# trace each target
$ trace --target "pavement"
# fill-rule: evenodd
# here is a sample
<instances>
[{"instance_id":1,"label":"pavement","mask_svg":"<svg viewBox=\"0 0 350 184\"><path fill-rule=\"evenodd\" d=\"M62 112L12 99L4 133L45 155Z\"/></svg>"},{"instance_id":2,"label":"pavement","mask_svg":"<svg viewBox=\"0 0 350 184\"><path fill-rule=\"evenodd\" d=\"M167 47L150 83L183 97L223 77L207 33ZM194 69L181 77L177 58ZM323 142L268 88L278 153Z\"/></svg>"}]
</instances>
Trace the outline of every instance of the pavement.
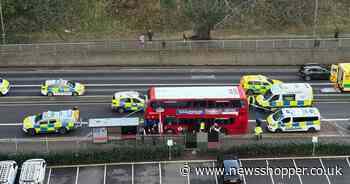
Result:
<instances>
[{"instance_id":1,"label":"pavement","mask_svg":"<svg viewBox=\"0 0 350 184\"><path fill-rule=\"evenodd\" d=\"M187 160L185 161L169 161L136 163L112 163L93 165L65 166L50 166L47 170L45 184L219 184L217 177L220 173L216 168L216 161L212 160ZM339 184L348 184L350 180L350 166L349 157L345 156L334 157L330 156L328 157L278 158L256 158L240 159L243 184Z\"/></svg>"}]
</instances>

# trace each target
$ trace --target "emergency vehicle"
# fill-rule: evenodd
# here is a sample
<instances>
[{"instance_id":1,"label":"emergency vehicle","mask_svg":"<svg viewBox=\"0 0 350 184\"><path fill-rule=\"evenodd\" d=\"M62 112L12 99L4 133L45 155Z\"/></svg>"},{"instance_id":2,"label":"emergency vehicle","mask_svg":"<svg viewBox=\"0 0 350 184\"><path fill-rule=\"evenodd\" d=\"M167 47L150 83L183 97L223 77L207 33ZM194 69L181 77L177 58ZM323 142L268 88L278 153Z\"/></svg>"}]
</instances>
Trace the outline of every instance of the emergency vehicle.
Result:
<instances>
[{"instance_id":1,"label":"emergency vehicle","mask_svg":"<svg viewBox=\"0 0 350 184\"><path fill-rule=\"evenodd\" d=\"M143 111L145 107L145 96L142 94L136 91L125 91L123 92L117 92L113 95L112 102L111 106L112 110L117 111L120 113L126 112L129 111Z\"/></svg>"},{"instance_id":2,"label":"emergency vehicle","mask_svg":"<svg viewBox=\"0 0 350 184\"><path fill-rule=\"evenodd\" d=\"M41 159L31 159L26 161L25 161L22 166L19 180L19 184L44 184L45 175L46 171L47 164L45 160Z\"/></svg>"},{"instance_id":3,"label":"emergency vehicle","mask_svg":"<svg viewBox=\"0 0 350 184\"><path fill-rule=\"evenodd\" d=\"M267 127L269 131L274 132L281 132L302 131L315 132L320 130L320 113L318 109L316 108L309 107L307 108L283 108L268 116L267 119Z\"/></svg>"},{"instance_id":4,"label":"emergency vehicle","mask_svg":"<svg viewBox=\"0 0 350 184\"><path fill-rule=\"evenodd\" d=\"M339 63L341 64L331 66L331 70L330 81L336 84L336 87L343 91L350 91L350 63Z\"/></svg>"},{"instance_id":5,"label":"emergency vehicle","mask_svg":"<svg viewBox=\"0 0 350 184\"><path fill-rule=\"evenodd\" d=\"M60 79L56 79L58 80L47 80L42 84L41 89L41 94L47 96L68 96L66 95L75 96L79 96L84 94L85 92L85 86L82 84L77 82L66 80Z\"/></svg>"},{"instance_id":6,"label":"emergency vehicle","mask_svg":"<svg viewBox=\"0 0 350 184\"><path fill-rule=\"evenodd\" d=\"M61 134L64 134L71 130L72 130L81 126L80 115L79 109L75 108L74 109L59 111L47 111L40 114L29 116L24 119L23 124L23 131L28 134L34 136L35 134L44 133L55 133L57 132Z\"/></svg>"},{"instance_id":7,"label":"emergency vehicle","mask_svg":"<svg viewBox=\"0 0 350 184\"><path fill-rule=\"evenodd\" d=\"M0 161L0 184L15 184L15 179L17 174L18 166L16 162L14 161L10 161L11 160L7 161Z\"/></svg>"},{"instance_id":8,"label":"emergency vehicle","mask_svg":"<svg viewBox=\"0 0 350 184\"><path fill-rule=\"evenodd\" d=\"M275 84L282 83L282 82L278 80L270 79L267 77L263 75L246 75L241 78L240 83L241 87L243 88L247 95L262 94L263 94L268 90L270 89L273 84Z\"/></svg>"},{"instance_id":9,"label":"emergency vehicle","mask_svg":"<svg viewBox=\"0 0 350 184\"><path fill-rule=\"evenodd\" d=\"M305 107L312 106L313 100L313 90L310 84L306 83L279 83L281 84L276 84L272 86L270 90L267 91L264 95L260 95L256 97L256 105L259 107L263 108L272 109L286 107Z\"/></svg>"},{"instance_id":10,"label":"emergency vehicle","mask_svg":"<svg viewBox=\"0 0 350 184\"><path fill-rule=\"evenodd\" d=\"M2 96L8 94L8 93L10 89L10 84L8 80L0 78L0 95Z\"/></svg>"}]
</instances>

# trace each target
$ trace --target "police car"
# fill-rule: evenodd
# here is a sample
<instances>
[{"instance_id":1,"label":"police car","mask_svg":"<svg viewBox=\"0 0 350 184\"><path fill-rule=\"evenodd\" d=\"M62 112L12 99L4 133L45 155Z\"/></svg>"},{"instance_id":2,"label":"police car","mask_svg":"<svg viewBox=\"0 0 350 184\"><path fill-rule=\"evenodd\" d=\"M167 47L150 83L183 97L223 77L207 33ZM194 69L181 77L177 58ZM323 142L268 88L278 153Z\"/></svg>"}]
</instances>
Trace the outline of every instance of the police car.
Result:
<instances>
[{"instance_id":1,"label":"police car","mask_svg":"<svg viewBox=\"0 0 350 184\"><path fill-rule=\"evenodd\" d=\"M8 80L0 78L0 95L3 95L1 96L8 94L8 93L10 89L10 84Z\"/></svg>"},{"instance_id":2,"label":"police car","mask_svg":"<svg viewBox=\"0 0 350 184\"><path fill-rule=\"evenodd\" d=\"M304 131L313 132L320 131L320 113L318 109L309 107L307 108L283 108L271 114L267 117L267 127L268 131L275 132L285 132Z\"/></svg>"},{"instance_id":3,"label":"police car","mask_svg":"<svg viewBox=\"0 0 350 184\"><path fill-rule=\"evenodd\" d=\"M47 80L42 84L41 89L41 94L47 96L62 96L66 95L77 96L83 95L85 92L85 86L82 84L77 82L66 80L60 79L56 79L58 80Z\"/></svg>"},{"instance_id":4,"label":"police car","mask_svg":"<svg viewBox=\"0 0 350 184\"><path fill-rule=\"evenodd\" d=\"M277 84L282 82L281 81L272 79L269 79L268 77L261 75L246 75L242 77L240 81L240 84L245 91L247 95L262 94L263 94L268 90L270 89L273 84Z\"/></svg>"},{"instance_id":5,"label":"police car","mask_svg":"<svg viewBox=\"0 0 350 184\"><path fill-rule=\"evenodd\" d=\"M76 108L67 110L59 111L47 111L40 114L30 116L26 117L23 121L23 131L28 134L34 136L35 134L44 133L55 133L57 132L61 134L64 134L71 130L72 130L81 126L80 115L80 111Z\"/></svg>"},{"instance_id":6,"label":"police car","mask_svg":"<svg viewBox=\"0 0 350 184\"><path fill-rule=\"evenodd\" d=\"M305 107L312 106L313 100L313 90L310 84L306 83L279 83L281 84L276 84L272 86L270 90L269 90L263 95L258 95L256 98L256 105L259 107L271 109L275 108L290 107Z\"/></svg>"},{"instance_id":7,"label":"police car","mask_svg":"<svg viewBox=\"0 0 350 184\"><path fill-rule=\"evenodd\" d=\"M142 94L136 91L125 91L121 92L117 92L113 95L112 102L111 106L112 110L117 111L120 113L126 112L129 111L140 111L144 110L145 106L145 96Z\"/></svg>"}]
</instances>

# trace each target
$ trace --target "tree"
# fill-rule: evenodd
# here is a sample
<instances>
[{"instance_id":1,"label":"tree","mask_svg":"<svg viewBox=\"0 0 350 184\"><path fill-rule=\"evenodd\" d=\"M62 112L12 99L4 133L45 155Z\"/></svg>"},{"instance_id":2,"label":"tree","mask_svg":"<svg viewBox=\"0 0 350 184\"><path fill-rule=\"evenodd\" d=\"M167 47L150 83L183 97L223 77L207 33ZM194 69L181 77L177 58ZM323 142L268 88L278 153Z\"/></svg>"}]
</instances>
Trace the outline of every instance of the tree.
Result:
<instances>
[{"instance_id":1,"label":"tree","mask_svg":"<svg viewBox=\"0 0 350 184\"><path fill-rule=\"evenodd\" d=\"M210 33L213 28L214 28L215 24L222 20L227 14L228 10L225 3L225 0L183 0L183 6L184 14L192 20L193 26L194 35L193 37L194 39L205 40L209 40L210 38Z\"/></svg>"}]
</instances>

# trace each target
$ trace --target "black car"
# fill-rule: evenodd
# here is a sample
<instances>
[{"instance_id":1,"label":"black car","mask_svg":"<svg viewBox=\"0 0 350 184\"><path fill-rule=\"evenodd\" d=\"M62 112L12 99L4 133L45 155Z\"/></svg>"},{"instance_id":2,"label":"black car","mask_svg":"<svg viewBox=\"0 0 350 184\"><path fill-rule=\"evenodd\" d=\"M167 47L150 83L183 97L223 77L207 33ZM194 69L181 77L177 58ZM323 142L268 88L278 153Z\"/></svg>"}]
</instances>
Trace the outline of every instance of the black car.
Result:
<instances>
[{"instance_id":1,"label":"black car","mask_svg":"<svg viewBox=\"0 0 350 184\"><path fill-rule=\"evenodd\" d=\"M239 184L243 183L242 178L242 177L240 174L240 163L237 157L236 156L228 155L223 155L225 156L218 157L218 168L223 169L224 169L224 174L219 176L218 177L218 182L221 184Z\"/></svg>"},{"instance_id":2,"label":"black car","mask_svg":"<svg viewBox=\"0 0 350 184\"><path fill-rule=\"evenodd\" d=\"M319 65L304 65L300 68L299 73L300 75L304 80L309 81L314 79L319 80L325 80L329 79L330 73L330 72L326 67Z\"/></svg>"}]
</instances>

